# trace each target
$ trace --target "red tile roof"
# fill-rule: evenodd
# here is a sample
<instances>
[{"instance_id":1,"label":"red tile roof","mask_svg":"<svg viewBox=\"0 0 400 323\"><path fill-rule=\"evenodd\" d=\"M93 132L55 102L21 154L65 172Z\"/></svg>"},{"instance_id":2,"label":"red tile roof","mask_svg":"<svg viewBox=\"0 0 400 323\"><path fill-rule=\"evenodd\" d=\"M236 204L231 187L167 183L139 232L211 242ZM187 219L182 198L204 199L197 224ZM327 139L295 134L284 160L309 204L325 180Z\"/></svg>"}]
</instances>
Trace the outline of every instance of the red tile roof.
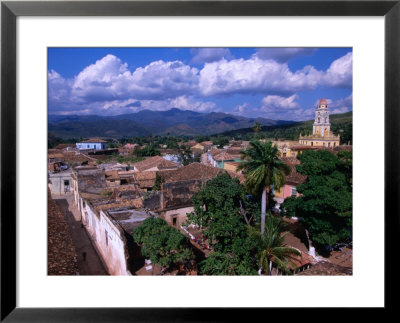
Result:
<instances>
[{"instance_id":1,"label":"red tile roof","mask_svg":"<svg viewBox=\"0 0 400 323\"><path fill-rule=\"evenodd\" d=\"M297 185L303 183L307 180L307 176L300 173L296 171L296 165L294 164L289 164L288 166L290 167L290 171L289 175L286 176L286 183L288 184L292 184Z\"/></svg>"},{"instance_id":2,"label":"red tile roof","mask_svg":"<svg viewBox=\"0 0 400 323\"><path fill-rule=\"evenodd\" d=\"M172 169L181 167L181 165L171 161L169 161L160 156L154 156L142 161L133 164L133 166L139 170L140 171L145 171L152 168L156 168L155 167L159 170L168 169Z\"/></svg>"},{"instance_id":3,"label":"red tile roof","mask_svg":"<svg viewBox=\"0 0 400 323\"><path fill-rule=\"evenodd\" d=\"M207 180L211 179L215 177L220 173L227 172L232 177L238 178L242 181L245 179L242 175L229 171L220 168L209 166L203 164L197 163L193 163L176 170L159 172L158 174L165 179L166 183L182 181L191 180Z\"/></svg>"},{"instance_id":4,"label":"red tile roof","mask_svg":"<svg viewBox=\"0 0 400 323\"><path fill-rule=\"evenodd\" d=\"M239 157L237 156L233 156L235 155L230 154L226 151L224 151L219 154L214 156L214 160L220 161L229 160L233 160Z\"/></svg>"}]
</instances>

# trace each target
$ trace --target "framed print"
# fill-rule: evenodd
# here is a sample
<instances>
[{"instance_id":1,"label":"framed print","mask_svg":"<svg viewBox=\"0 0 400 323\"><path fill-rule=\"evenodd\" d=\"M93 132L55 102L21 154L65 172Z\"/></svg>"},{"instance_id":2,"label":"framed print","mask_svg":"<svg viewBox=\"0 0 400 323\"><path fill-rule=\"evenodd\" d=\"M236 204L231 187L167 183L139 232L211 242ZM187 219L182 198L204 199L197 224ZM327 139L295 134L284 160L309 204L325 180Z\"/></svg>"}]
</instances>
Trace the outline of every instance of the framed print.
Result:
<instances>
[{"instance_id":1,"label":"framed print","mask_svg":"<svg viewBox=\"0 0 400 323\"><path fill-rule=\"evenodd\" d=\"M1 319L6 322L29 321L189 321L210 319L234 321L239 307L261 311L271 307L393 307L389 292L398 279L387 261L395 251L394 237L398 232L399 112L400 3L396 1L84 1L65 2L3 1L1 7L1 141ZM262 189L243 191L230 212L242 216L235 229L253 221L257 230L273 225L265 216L264 200L277 203L274 213L283 212L295 222L301 220L307 228L308 248L292 252L304 253L299 264L275 254L260 268L226 257L236 253L229 246L245 245L244 241L228 244L235 231L222 221L214 232L208 220L206 203L223 203L215 196L231 195L220 187L249 187L249 169L244 166L253 145L268 145L270 138L287 166L282 168L283 184L276 178ZM317 216L305 223L310 214L322 214L313 197L305 207L299 206L314 189L321 197L328 183L342 180L348 190L333 185L326 199L344 221L341 228L322 224L341 238L333 238L316 229ZM343 265L345 252L351 253L350 264L340 275L322 273L288 276L310 268L303 260L314 253L317 246L319 256L336 248ZM170 225L160 228L178 240L186 233L187 241L165 256L159 254L160 244L137 229L136 221L150 223L157 213ZM206 254L221 251L212 261L192 266L186 248L189 244ZM321 180L314 168L329 166L329 162L340 164L341 176L334 171ZM255 209L261 209L260 220L249 216L253 196ZM72 217L48 218L53 207ZM354 168L346 153L338 153L343 147L354 152ZM69 195L71 205L55 199L50 196ZM294 135L283 129L302 121ZM307 178L313 178L318 188L305 185ZM64 254L52 242L60 238ZM273 133L268 122L279 122ZM296 165L301 158L304 175ZM130 120L117 118L130 112ZM205 180L201 172L214 174ZM143 248L135 259L136 246ZM98 263L88 271L87 263ZM136 116L145 109L149 115ZM194 272L204 274L184 278ZM76 245L81 238L87 245Z\"/></svg>"}]
</instances>

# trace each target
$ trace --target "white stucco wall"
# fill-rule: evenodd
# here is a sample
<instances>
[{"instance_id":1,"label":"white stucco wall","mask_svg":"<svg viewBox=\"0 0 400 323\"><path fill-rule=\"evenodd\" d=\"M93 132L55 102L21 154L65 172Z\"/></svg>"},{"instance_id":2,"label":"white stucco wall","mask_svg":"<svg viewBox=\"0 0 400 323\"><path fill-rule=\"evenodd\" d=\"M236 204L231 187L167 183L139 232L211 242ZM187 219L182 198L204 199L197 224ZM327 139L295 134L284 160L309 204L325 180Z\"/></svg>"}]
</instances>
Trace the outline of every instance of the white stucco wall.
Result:
<instances>
[{"instance_id":1,"label":"white stucco wall","mask_svg":"<svg viewBox=\"0 0 400 323\"><path fill-rule=\"evenodd\" d=\"M88 203L84 203L86 204L82 209L82 221L84 224L87 231L95 245L110 275L131 275L127 268L127 264L125 254L125 238L123 235L123 231L111 222L107 215L102 210L98 216Z\"/></svg>"}]
</instances>

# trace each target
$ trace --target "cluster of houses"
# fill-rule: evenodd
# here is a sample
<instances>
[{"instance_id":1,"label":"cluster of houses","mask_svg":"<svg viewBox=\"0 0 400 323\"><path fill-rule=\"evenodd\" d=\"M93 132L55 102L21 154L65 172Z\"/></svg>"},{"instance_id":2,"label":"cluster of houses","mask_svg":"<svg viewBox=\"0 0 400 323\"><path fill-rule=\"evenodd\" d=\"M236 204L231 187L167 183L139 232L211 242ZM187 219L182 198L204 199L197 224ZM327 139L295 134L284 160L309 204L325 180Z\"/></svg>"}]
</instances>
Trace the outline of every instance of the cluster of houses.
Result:
<instances>
[{"instance_id":1,"label":"cluster of houses","mask_svg":"<svg viewBox=\"0 0 400 323\"><path fill-rule=\"evenodd\" d=\"M243 184L245 177L235 169L240 162L240 152L244 147L242 142L232 142L229 147L218 149L212 146L192 145L204 155L203 163L195 162L185 166L170 160L171 152L162 156L154 156L128 166L117 162L98 164L96 158L76 148L66 147L57 151L49 149L49 187L52 194L59 195L67 194L73 195L75 204L81 216L81 220L109 273L113 275L134 275L143 266L145 261L140 252L140 248L134 243L132 235L133 229L141 224L147 217L161 217L170 225L178 229L195 241L201 241L201 233L194 228L183 227L187 214L193 211L192 196L202 188L208 180L215 178L220 172L227 172L233 177L238 178ZM305 179L298 174L293 167L286 186L275 196L284 198L292 194L292 188ZM161 179L159 188L155 189L157 178ZM287 161L294 165L293 158Z\"/></svg>"},{"instance_id":2,"label":"cluster of houses","mask_svg":"<svg viewBox=\"0 0 400 323\"><path fill-rule=\"evenodd\" d=\"M128 144L122 147L107 149L105 141L100 139L90 139L71 145L61 145L48 151L48 183L52 195L73 195L75 204L81 214L81 220L105 265L110 275L134 275L144 264L146 260L142 257L139 247L133 241L133 230L149 217L161 217L170 225L178 229L195 241L201 241L201 233L198 229L183 226L188 214L193 211L192 197L210 180L222 172L226 172L244 183L245 177L237 168L241 162L241 151L249 146L249 141L232 141L220 150L210 141L200 142L190 141L183 144L190 148L193 155L201 155L200 162L194 162L184 167L180 162L177 150L160 147L161 156L150 157L130 165L115 162L107 163L98 163L105 155L117 153L121 156L132 155L137 144ZM316 112L316 120L313 127L313 135L299 141L274 141L281 154L281 158L290 168L291 172L286 178L286 183L281 189L274 192L275 199L278 207L287 197L300 195L295 188L307 178L295 170L299 161L296 156L305 150L327 149L335 153L341 149L351 150L351 146L338 146L339 137L334 137L330 131L329 114L326 101L321 100ZM308 268L312 259L306 256L304 261L298 264L299 269Z\"/></svg>"}]
</instances>

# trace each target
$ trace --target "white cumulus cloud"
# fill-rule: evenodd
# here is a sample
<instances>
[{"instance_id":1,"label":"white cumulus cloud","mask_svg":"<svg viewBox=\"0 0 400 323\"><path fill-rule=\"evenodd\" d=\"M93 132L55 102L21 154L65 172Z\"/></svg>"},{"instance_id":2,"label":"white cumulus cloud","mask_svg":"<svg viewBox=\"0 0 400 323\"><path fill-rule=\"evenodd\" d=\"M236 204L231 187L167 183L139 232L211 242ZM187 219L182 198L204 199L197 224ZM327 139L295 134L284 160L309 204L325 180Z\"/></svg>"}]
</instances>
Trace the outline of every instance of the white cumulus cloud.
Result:
<instances>
[{"instance_id":1,"label":"white cumulus cloud","mask_svg":"<svg viewBox=\"0 0 400 323\"><path fill-rule=\"evenodd\" d=\"M291 71L287 64L281 64L271 60L262 60L255 56L247 60L243 59L239 59L228 61L224 59L220 61L206 64L200 72L200 78L199 82L200 92L205 96L238 93L254 94L266 92L281 93L293 93L297 91L311 90L317 86L323 77L323 73L310 66L304 68L295 72Z\"/></svg>"},{"instance_id":2,"label":"white cumulus cloud","mask_svg":"<svg viewBox=\"0 0 400 323\"><path fill-rule=\"evenodd\" d=\"M258 57L265 60L272 59L278 62L286 62L296 57L303 56L310 56L318 49L314 48L258 48L256 51L257 58Z\"/></svg>"},{"instance_id":3,"label":"white cumulus cloud","mask_svg":"<svg viewBox=\"0 0 400 323\"><path fill-rule=\"evenodd\" d=\"M220 60L225 57L226 58L231 57L231 54L228 48L192 48L191 50L191 54L193 54L192 62L195 63L200 63L211 62Z\"/></svg>"}]
</instances>

